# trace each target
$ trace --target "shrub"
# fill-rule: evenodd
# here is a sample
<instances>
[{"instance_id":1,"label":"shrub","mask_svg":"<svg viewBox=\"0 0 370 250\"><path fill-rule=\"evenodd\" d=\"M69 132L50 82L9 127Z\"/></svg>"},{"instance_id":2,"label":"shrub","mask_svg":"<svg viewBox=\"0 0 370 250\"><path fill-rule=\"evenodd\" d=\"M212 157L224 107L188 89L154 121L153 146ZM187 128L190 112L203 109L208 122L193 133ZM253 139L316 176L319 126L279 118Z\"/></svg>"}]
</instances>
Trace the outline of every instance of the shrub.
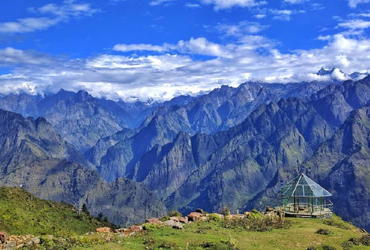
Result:
<instances>
[{"instance_id":1,"label":"shrub","mask_svg":"<svg viewBox=\"0 0 370 250\"><path fill-rule=\"evenodd\" d=\"M324 235L328 235L333 234L333 232L327 229L319 229L315 232L318 234Z\"/></svg>"},{"instance_id":2,"label":"shrub","mask_svg":"<svg viewBox=\"0 0 370 250\"><path fill-rule=\"evenodd\" d=\"M367 235L363 235L360 239L359 241L362 242L360 243L366 246L370 246L370 234L365 234Z\"/></svg>"},{"instance_id":3,"label":"shrub","mask_svg":"<svg viewBox=\"0 0 370 250\"><path fill-rule=\"evenodd\" d=\"M230 215L230 208L227 206L226 206L222 208L221 213L221 214L225 216Z\"/></svg>"},{"instance_id":4,"label":"shrub","mask_svg":"<svg viewBox=\"0 0 370 250\"><path fill-rule=\"evenodd\" d=\"M180 212L176 210L171 210L173 211L170 211L168 215L171 217L182 217L182 213L180 213Z\"/></svg>"},{"instance_id":5,"label":"shrub","mask_svg":"<svg viewBox=\"0 0 370 250\"><path fill-rule=\"evenodd\" d=\"M251 231L269 231L275 229L285 229L290 228L291 224L290 220L285 220L277 216L276 217L264 216L260 216L257 212L254 216L247 218L240 218L226 219L223 221L223 225L225 228L229 228L233 229L238 228Z\"/></svg>"},{"instance_id":6,"label":"shrub","mask_svg":"<svg viewBox=\"0 0 370 250\"><path fill-rule=\"evenodd\" d=\"M221 222L221 219L218 215L214 214L209 214L207 218L209 222L210 221Z\"/></svg>"},{"instance_id":7,"label":"shrub","mask_svg":"<svg viewBox=\"0 0 370 250\"><path fill-rule=\"evenodd\" d=\"M153 231L157 230L159 226L155 224L151 224L147 223L149 224L145 224L143 227L144 230L149 231Z\"/></svg>"},{"instance_id":8,"label":"shrub","mask_svg":"<svg viewBox=\"0 0 370 250\"><path fill-rule=\"evenodd\" d=\"M170 218L167 214L165 217L164 215L161 219L160 217L160 221L164 222L165 221L169 220Z\"/></svg>"},{"instance_id":9,"label":"shrub","mask_svg":"<svg viewBox=\"0 0 370 250\"><path fill-rule=\"evenodd\" d=\"M323 245L322 248L324 250L338 250L336 248L328 245Z\"/></svg>"},{"instance_id":10,"label":"shrub","mask_svg":"<svg viewBox=\"0 0 370 250\"><path fill-rule=\"evenodd\" d=\"M338 221L333 219L328 219L323 221L323 223L326 225L332 226L338 228L349 230L351 229L350 227L343 222L342 221Z\"/></svg>"}]
</instances>

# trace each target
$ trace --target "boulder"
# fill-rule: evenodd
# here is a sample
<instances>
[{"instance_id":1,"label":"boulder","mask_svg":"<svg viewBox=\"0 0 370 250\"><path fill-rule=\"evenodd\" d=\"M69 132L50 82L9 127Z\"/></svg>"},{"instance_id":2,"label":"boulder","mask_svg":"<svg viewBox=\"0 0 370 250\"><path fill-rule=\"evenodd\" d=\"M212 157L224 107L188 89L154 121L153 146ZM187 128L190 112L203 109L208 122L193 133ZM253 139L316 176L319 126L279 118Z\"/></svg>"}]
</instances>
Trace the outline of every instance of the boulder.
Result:
<instances>
[{"instance_id":1,"label":"boulder","mask_svg":"<svg viewBox=\"0 0 370 250\"><path fill-rule=\"evenodd\" d=\"M172 220L176 222L180 222L179 221L178 217L170 217L170 220Z\"/></svg>"},{"instance_id":2,"label":"boulder","mask_svg":"<svg viewBox=\"0 0 370 250\"><path fill-rule=\"evenodd\" d=\"M267 206L265 212L266 213L270 213L274 211L274 208L269 206Z\"/></svg>"},{"instance_id":3,"label":"boulder","mask_svg":"<svg viewBox=\"0 0 370 250\"><path fill-rule=\"evenodd\" d=\"M160 222L158 218L151 218L146 220L145 219L145 223L154 224L158 224Z\"/></svg>"},{"instance_id":4,"label":"boulder","mask_svg":"<svg viewBox=\"0 0 370 250\"><path fill-rule=\"evenodd\" d=\"M16 242L7 241L3 246L2 250L14 250L16 247Z\"/></svg>"},{"instance_id":5,"label":"boulder","mask_svg":"<svg viewBox=\"0 0 370 250\"><path fill-rule=\"evenodd\" d=\"M172 227L175 229L183 229L183 224L179 223L177 223Z\"/></svg>"},{"instance_id":6,"label":"boulder","mask_svg":"<svg viewBox=\"0 0 370 250\"><path fill-rule=\"evenodd\" d=\"M202 214L204 213L203 209L199 208L198 208L194 211Z\"/></svg>"},{"instance_id":7,"label":"boulder","mask_svg":"<svg viewBox=\"0 0 370 250\"><path fill-rule=\"evenodd\" d=\"M186 217L178 217L179 222L185 224L189 223L188 222L188 218Z\"/></svg>"},{"instance_id":8,"label":"boulder","mask_svg":"<svg viewBox=\"0 0 370 250\"><path fill-rule=\"evenodd\" d=\"M112 231L111 228L107 227L99 227L101 228L96 228L96 232L101 233L108 233Z\"/></svg>"},{"instance_id":9,"label":"boulder","mask_svg":"<svg viewBox=\"0 0 370 250\"><path fill-rule=\"evenodd\" d=\"M143 227L141 226L134 226L136 225L132 226L131 225L130 230L133 232L138 232L143 231Z\"/></svg>"},{"instance_id":10,"label":"boulder","mask_svg":"<svg viewBox=\"0 0 370 250\"><path fill-rule=\"evenodd\" d=\"M8 239L7 234L6 232L0 232L0 241L3 245L6 241L7 242Z\"/></svg>"},{"instance_id":11,"label":"boulder","mask_svg":"<svg viewBox=\"0 0 370 250\"><path fill-rule=\"evenodd\" d=\"M191 213L187 216L189 221L195 221L199 220L199 219L202 215L202 214L197 212L193 212Z\"/></svg>"}]
</instances>

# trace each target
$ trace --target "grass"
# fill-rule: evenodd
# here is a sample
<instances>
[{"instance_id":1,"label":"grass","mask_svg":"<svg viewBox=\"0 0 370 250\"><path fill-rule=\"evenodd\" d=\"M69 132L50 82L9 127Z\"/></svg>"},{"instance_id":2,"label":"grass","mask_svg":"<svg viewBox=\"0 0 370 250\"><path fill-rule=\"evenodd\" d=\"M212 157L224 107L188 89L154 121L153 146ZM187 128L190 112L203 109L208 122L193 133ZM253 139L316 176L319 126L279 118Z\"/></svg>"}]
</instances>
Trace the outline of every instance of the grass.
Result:
<instances>
[{"instance_id":1,"label":"grass","mask_svg":"<svg viewBox=\"0 0 370 250\"><path fill-rule=\"evenodd\" d=\"M340 224L340 227L325 224L323 220L315 219L287 218L291 223L291 227L287 229L273 229L272 231L258 232L237 228L224 228L223 223L214 221L206 222L199 222L187 225L183 230L178 230L167 227L159 227L154 231L144 232L140 235L134 236L127 238L121 238L120 243L110 243L103 245L90 246L87 248L81 247L73 248L78 250L89 249L118 249L123 250L156 249L234 249L242 250L247 249L266 250L271 249L282 250L291 249L304 250L309 248L318 250L325 249L343 249L342 244L352 238L361 238L362 235L358 229L350 224L342 221L339 217L334 217L335 224ZM319 229L324 229L333 233L327 235L323 235L316 233ZM369 249L369 247L362 245L354 245L349 249Z\"/></svg>"},{"instance_id":2,"label":"grass","mask_svg":"<svg viewBox=\"0 0 370 250\"><path fill-rule=\"evenodd\" d=\"M21 188L12 188L0 187L0 231L5 231L9 234L22 235L26 234L39 235L49 235L62 236L78 234L78 235L94 231L98 227L105 226L112 226L111 224L98 221L95 217L82 213L79 216L76 210L70 205L64 203L54 202L39 199Z\"/></svg>"}]
</instances>

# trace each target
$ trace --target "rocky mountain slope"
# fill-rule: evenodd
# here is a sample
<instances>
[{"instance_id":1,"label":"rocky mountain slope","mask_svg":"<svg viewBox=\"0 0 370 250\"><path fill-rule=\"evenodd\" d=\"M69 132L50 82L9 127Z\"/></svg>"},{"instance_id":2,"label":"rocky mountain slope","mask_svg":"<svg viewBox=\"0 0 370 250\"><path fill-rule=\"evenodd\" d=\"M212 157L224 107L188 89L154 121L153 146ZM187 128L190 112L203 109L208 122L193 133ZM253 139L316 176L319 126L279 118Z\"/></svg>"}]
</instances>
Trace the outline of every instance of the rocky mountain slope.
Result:
<instances>
[{"instance_id":1,"label":"rocky mountain slope","mask_svg":"<svg viewBox=\"0 0 370 250\"><path fill-rule=\"evenodd\" d=\"M12 94L0 97L0 108L21 114L26 117L30 116L36 118L40 116L44 117L54 126L64 139L83 152L90 148L100 139L113 134L125 128L134 128L139 126L142 122L154 109L156 105L147 105L141 102L128 103L121 101L115 102L110 100L95 98L90 95L85 91L80 91L76 93L64 90L60 90L57 94L48 94L43 97L39 95L34 96L23 93L18 95Z\"/></svg>"},{"instance_id":2,"label":"rocky mountain slope","mask_svg":"<svg viewBox=\"0 0 370 250\"><path fill-rule=\"evenodd\" d=\"M269 104L263 104L250 114L244 122L224 132L219 132L214 135L199 134L192 136L184 132L179 133L172 142L161 146L155 146L141 157L139 161L133 166L130 178L142 182L152 190L156 191L166 203L168 207L188 211L200 205L210 211L216 211L225 206L229 206L235 210L255 201L253 198L266 188L274 179L278 170L288 173L296 173L302 164L311 158L323 142L331 138L340 128L354 109L363 108L370 100L370 76L358 82L348 81L340 85L331 85L313 95L311 99L305 101L295 98L283 99L278 102L273 101ZM340 214L349 207L337 210Z\"/></svg>"},{"instance_id":3,"label":"rocky mountain slope","mask_svg":"<svg viewBox=\"0 0 370 250\"><path fill-rule=\"evenodd\" d=\"M324 83L314 83L288 84L279 84L271 85L255 83L245 83L236 88L226 86L216 89L208 94L196 98L181 106L176 105L172 106L162 106L157 108L144 122L141 127L135 131L128 131L120 132L116 135L102 139L91 149L84 154L94 165L98 166L98 171L105 179L110 180L123 176L131 178L135 175L134 170L135 166L146 153L164 145L173 142L179 132L185 132L191 135L198 133L214 134L219 131L226 130L244 121L252 111L260 105L266 103L288 96L297 96L306 98L326 86Z\"/></svg>"},{"instance_id":4,"label":"rocky mountain slope","mask_svg":"<svg viewBox=\"0 0 370 250\"><path fill-rule=\"evenodd\" d=\"M25 118L20 115L11 112L0 110L0 127L2 132L0 138L0 150L4 153L0 154L0 186L21 186L39 198L57 201L62 201L80 206L85 202L94 215L102 212L113 222L120 225L139 221L146 217L158 216L166 211L162 203L150 192L141 185L129 180L119 179L109 184L101 178L98 173L85 167L78 163L70 161L76 159L77 151L62 140L60 136L44 118Z\"/></svg>"}]
</instances>

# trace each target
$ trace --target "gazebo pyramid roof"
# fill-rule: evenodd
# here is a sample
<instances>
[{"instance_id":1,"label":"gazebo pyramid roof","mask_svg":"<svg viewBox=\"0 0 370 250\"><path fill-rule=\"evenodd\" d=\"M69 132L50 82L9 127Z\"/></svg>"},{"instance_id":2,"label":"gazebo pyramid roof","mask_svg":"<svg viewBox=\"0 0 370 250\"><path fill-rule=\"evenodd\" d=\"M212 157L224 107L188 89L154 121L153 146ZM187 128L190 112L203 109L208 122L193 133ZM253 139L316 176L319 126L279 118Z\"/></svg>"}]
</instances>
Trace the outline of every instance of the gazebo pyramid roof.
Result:
<instances>
[{"instance_id":1,"label":"gazebo pyramid roof","mask_svg":"<svg viewBox=\"0 0 370 250\"><path fill-rule=\"evenodd\" d=\"M283 196L300 197L325 197L332 196L332 194L315 182L304 174L302 173L297 177L289 182L286 186L281 189Z\"/></svg>"}]
</instances>

